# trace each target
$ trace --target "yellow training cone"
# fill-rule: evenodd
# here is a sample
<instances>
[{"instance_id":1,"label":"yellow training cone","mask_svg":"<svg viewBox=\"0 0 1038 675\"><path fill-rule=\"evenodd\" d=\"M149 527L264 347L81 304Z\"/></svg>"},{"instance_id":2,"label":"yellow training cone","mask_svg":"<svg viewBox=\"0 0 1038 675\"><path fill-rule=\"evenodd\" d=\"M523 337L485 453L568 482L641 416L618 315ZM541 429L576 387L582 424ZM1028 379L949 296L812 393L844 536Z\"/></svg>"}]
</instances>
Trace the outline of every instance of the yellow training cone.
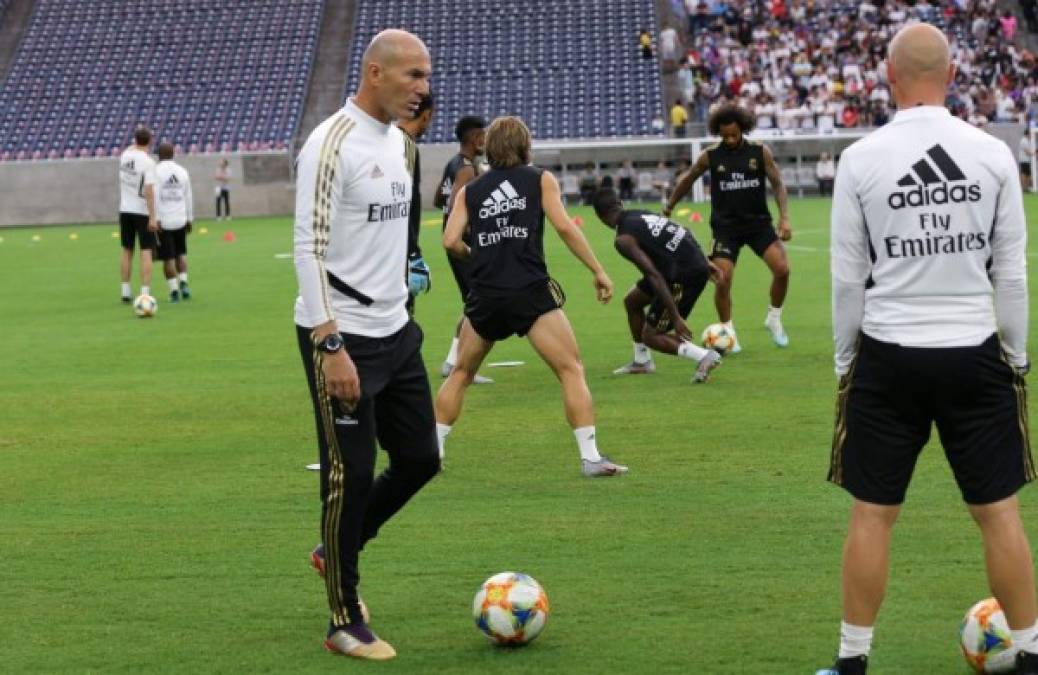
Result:
<instances>
[{"instance_id":1,"label":"yellow training cone","mask_svg":"<svg viewBox=\"0 0 1038 675\"><path fill-rule=\"evenodd\" d=\"M74 232L69 234L69 239L74 241L79 239L78 238L78 234Z\"/></svg>"}]
</instances>

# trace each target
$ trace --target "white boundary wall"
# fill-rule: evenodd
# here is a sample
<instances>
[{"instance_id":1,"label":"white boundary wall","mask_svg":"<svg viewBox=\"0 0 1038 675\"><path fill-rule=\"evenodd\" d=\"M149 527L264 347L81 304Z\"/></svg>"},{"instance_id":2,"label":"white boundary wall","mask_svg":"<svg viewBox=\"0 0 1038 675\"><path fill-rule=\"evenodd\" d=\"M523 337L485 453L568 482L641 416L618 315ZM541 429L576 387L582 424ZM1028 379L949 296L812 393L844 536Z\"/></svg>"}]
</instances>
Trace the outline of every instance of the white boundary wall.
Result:
<instances>
[{"instance_id":1,"label":"white boundary wall","mask_svg":"<svg viewBox=\"0 0 1038 675\"><path fill-rule=\"evenodd\" d=\"M116 222L118 206L117 158L0 162L0 227L22 225ZM187 155L176 158L192 173L196 218L202 219L214 216L213 174L220 159L227 157L233 173L231 201L234 216L289 216L294 210L294 189L291 163L288 151L273 152ZM607 164L614 175L622 161L630 159L641 169L651 171L659 161L675 162L682 159L692 162L715 138L634 138L562 141L534 141L534 162L543 167L558 167L562 173L579 174L589 161L599 167ZM821 151L836 156L847 146L870 131L862 131L822 134L779 134L756 131L749 137L767 143L779 162L791 194L799 196L815 192L814 163ZM421 144L423 203L430 208L444 166L457 151L457 144ZM1024 127L1018 124L989 125L988 131L1004 140L1016 155ZM706 199L702 181L697 181L692 196L697 202ZM1032 175L1038 177L1038 160L1032 158ZM1038 130L1030 129L1032 141L1038 146Z\"/></svg>"}]
</instances>

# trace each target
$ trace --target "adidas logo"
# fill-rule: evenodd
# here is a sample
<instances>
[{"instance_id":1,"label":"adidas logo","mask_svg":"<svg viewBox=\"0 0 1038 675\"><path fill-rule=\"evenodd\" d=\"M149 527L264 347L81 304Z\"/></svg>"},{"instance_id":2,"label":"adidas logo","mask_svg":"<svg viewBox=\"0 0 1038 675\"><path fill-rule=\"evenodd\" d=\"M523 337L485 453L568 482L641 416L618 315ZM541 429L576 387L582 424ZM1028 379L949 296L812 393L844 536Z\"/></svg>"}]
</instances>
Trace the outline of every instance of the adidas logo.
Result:
<instances>
[{"instance_id":1,"label":"adidas logo","mask_svg":"<svg viewBox=\"0 0 1038 675\"><path fill-rule=\"evenodd\" d=\"M494 189L490 196L482 202L482 207L478 214L480 218L488 218L514 210L524 210L526 206L526 198L519 195L508 180L504 180L498 187Z\"/></svg>"},{"instance_id":2,"label":"adidas logo","mask_svg":"<svg viewBox=\"0 0 1038 675\"><path fill-rule=\"evenodd\" d=\"M179 184L179 180L177 179L176 175L170 175L169 179L167 180L167 184L169 184L174 185Z\"/></svg>"},{"instance_id":3,"label":"adidas logo","mask_svg":"<svg viewBox=\"0 0 1038 675\"><path fill-rule=\"evenodd\" d=\"M897 181L897 186L911 189L892 192L888 198L888 204L892 209L897 210L907 207L915 207L979 201L982 197L979 183L966 184L967 177L941 145L937 144L926 151L926 155L911 166L911 170Z\"/></svg>"},{"instance_id":4,"label":"adidas logo","mask_svg":"<svg viewBox=\"0 0 1038 675\"><path fill-rule=\"evenodd\" d=\"M383 178L384 174L380 167L376 164L373 169L371 173L371 178L374 179Z\"/></svg>"}]
</instances>

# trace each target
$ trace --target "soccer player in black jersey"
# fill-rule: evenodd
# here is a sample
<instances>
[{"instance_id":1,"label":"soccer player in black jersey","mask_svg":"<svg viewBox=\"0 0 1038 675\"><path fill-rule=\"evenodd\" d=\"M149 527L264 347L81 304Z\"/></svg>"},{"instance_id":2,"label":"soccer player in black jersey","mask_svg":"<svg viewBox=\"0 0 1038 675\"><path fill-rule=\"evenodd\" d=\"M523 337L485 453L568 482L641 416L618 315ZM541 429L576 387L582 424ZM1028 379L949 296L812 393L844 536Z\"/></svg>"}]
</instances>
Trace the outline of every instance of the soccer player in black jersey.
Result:
<instances>
[{"instance_id":1,"label":"soccer player in black jersey","mask_svg":"<svg viewBox=\"0 0 1038 675\"><path fill-rule=\"evenodd\" d=\"M443 225L446 229L447 220L457 194L461 188L480 174L480 168L477 158L484 154L486 121L482 117L466 116L459 119L455 128L455 135L460 144L459 152L446 165L441 179L439 191L434 197L434 206L443 209ZM448 261L462 297L463 305L466 300L469 290L469 262L454 257L448 252ZM459 338L465 317L463 313L459 319L448 355L441 367L441 376L447 377L456 363ZM475 384L486 384L493 383L492 379L481 376L477 374L474 379ZM467 231L464 237L465 244L471 244Z\"/></svg>"},{"instance_id":2,"label":"soccer player in black jersey","mask_svg":"<svg viewBox=\"0 0 1038 675\"><path fill-rule=\"evenodd\" d=\"M724 105L711 114L708 123L710 133L721 137L721 142L701 153L692 168L679 179L662 213L669 218L674 207L700 176L709 170L711 178L711 226L713 241L710 257L723 272L723 281L716 283L715 302L719 319L731 334L736 334L731 319L731 285L740 250L745 244L768 265L773 277L770 292L770 303L765 325L775 343L782 348L789 344L781 319L782 307L787 293L790 268L783 241L789 241L793 235L789 223L787 194L780 171L769 149L764 145L747 140L744 135L753 129L755 121L750 113L737 105ZM771 215L767 208L765 178L770 182L780 214L777 229L773 227ZM733 353L741 350L737 337Z\"/></svg>"},{"instance_id":3,"label":"soccer player in black jersey","mask_svg":"<svg viewBox=\"0 0 1038 675\"><path fill-rule=\"evenodd\" d=\"M549 172L530 165L531 139L526 125L518 117L500 117L491 124L487 133L487 157L492 169L460 190L443 236L444 247L459 257L470 260L470 291L466 298L465 313L468 320L463 324L456 365L440 389L435 404L438 436L442 458L444 440L461 412L464 393L494 343L514 335L527 335L535 349L560 380L567 419L574 431L585 476L615 476L628 470L598 453L592 402L573 330L561 308L565 299L561 287L548 276L543 250L544 219L545 214L571 252L592 272L598 299L605 304L612 297L613 285L578 227L565 212L557 179ZM466 227L470 230L471 246L462 239Z\"/></svg>"},{"instance_id":4,"label":"soccer player in black jersey","mask_svg":"<svg viewBox=\"0 0 1038 675\"><path fill-rule=\"evenodd\" d=\"M421 172L420 153L417 146L417 140L421 138L430 126L434 112L434 100L431 92L423 96L412 119L398 121L397 125L405 134L405 142L408 154L413 153L414 159L412 198L409 213L408 263L408 283L409 297L407 303L407 310L413 317L415 309L415 299L418 294L429 291L431 284L431 273L423 258L419 243L421 216Z\"/></svg>"},{"instance_id":5,"label":"soccer player in black jersey","mask_svg":"<svg viewBox=\"0 0 1038 675\"><path fill-rule=\"evenodd\" d=\"M618 252L637 267L643 276L625 297L625 306L636 347L634 362L618 370L616 374L653 372L655 367L645 348L697 361L699 365L693 377L693 382L706 382L711 370L721 362L718 352L697 346L694 342L685 321L702 292L709 277L718 282L720 274L718 267L707 260L691 232L666 218L644 210L625 210L615 190L611 188L601 188L593 196L593 206L600 220L616 232L614 244ZM645 306L650 306L646 317ZM639 345L645 353L639 353Z\"/></svg>"}]
</instances>

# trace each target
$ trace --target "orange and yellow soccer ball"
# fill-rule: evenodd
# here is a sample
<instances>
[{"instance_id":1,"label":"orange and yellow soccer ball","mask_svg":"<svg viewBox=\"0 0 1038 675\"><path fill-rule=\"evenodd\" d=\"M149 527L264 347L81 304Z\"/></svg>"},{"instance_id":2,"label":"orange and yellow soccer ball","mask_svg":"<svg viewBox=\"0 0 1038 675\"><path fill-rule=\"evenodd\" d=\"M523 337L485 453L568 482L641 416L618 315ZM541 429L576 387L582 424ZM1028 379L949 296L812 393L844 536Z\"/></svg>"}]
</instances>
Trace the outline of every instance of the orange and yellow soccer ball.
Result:
<instances>
[{"instance_id":1,"label":"orange and yellow soccer ball","mask_svg":"<svg viewBox=\"0 0 1038 675\"><path fill-rule=\"evenodd\" d=\"M491 577L484 582L473 601L473 614L477 627L491 640L499 644L521 645L529 643L542 632L549 614L549 604L545 591L536 580L525 574L513 572L502 572Z\"/></svg>"},{"instance_id":2,"label":"orange and yellow soccer ball","mask_svg":"<svg viewBox=\"0 0 1038 675\"><path fill-rule=\"evenodd\" d=\"M968 664L978 673L1006 673L1013 672L1015 668L1015 651L1011 649L1012 639L1009 626L998 601L994 598L988 598L977 603L968 610L960 627L960 643L963 654Z\"/></svg>"},{"instance_id":3,"label":"orange and yellow soccer ball","mask_svg":"<svg viewBox=\"0 0 1038 675\"><path fill-rule=\"evenodd\" d=\"M720 323L707 325L702 334L702 347L713 350L724 356L734 345L734 336Z\"/></svg>"}]
</instances>

